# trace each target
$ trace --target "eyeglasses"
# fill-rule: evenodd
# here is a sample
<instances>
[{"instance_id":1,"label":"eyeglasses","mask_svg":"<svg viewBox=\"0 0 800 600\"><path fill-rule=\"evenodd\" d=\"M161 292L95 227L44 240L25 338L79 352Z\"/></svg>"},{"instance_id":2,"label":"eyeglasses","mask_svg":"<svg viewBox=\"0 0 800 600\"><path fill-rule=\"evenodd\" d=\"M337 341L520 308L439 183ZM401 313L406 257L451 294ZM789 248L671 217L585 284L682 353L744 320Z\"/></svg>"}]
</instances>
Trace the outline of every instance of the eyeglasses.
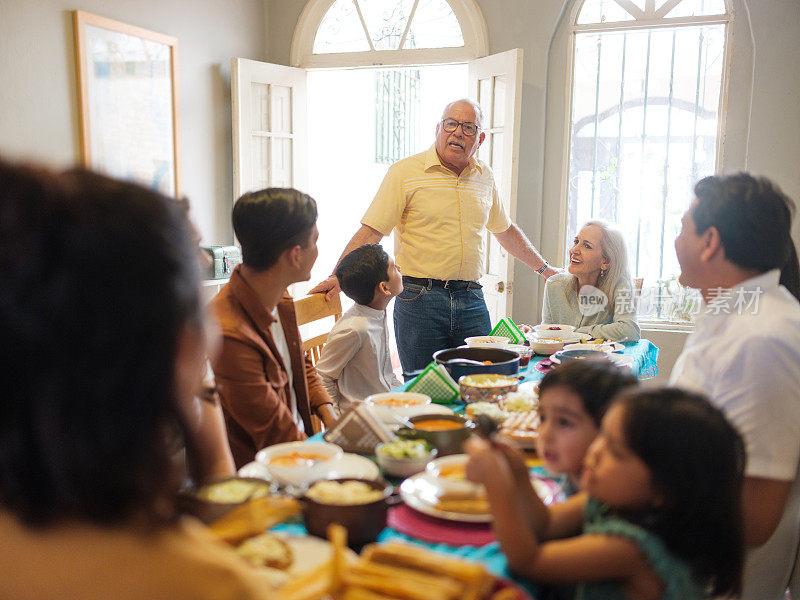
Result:
<instances>
[{"instance_id":1,"label":"eyeglasses","mask_svg":"<svg viewBox=\"0 0 800 600\"><path fill-rule=\"evenodd\" d=\"M441 121L444 131L448 133L455 132L459 125L462 127L462 133L467 136L471 137L476 135L479 129L479 128L475 123L469 122L460 122L454 119L448 118Z\"/></svg>"}]
</instances>

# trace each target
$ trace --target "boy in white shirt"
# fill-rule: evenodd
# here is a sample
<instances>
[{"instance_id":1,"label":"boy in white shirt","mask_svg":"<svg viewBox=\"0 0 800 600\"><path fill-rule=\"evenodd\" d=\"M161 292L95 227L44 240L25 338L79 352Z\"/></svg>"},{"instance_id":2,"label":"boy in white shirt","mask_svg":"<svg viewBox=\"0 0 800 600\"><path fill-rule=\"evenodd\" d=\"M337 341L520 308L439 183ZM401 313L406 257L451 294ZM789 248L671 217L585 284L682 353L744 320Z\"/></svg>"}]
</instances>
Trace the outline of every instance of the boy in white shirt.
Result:
<instances>
[{"instance_id":1,"label":"boy in white shirt","mask_svg":"<svg viewBox=\"0 0 800 600\"><path fill-rule=\"evenodd\" d=\"M344 293L354 301L355 305L340 318L331 330L319 361L316 366L319 378L340 412L349 408L352 399L361 400L372 394L386 392L402 384L392 371L386 311L388 303L403 290L402 277L394 261L379 244L366 244L352 251L341 260L335 271L336 276Z\"/></svg>"}]
</instances>

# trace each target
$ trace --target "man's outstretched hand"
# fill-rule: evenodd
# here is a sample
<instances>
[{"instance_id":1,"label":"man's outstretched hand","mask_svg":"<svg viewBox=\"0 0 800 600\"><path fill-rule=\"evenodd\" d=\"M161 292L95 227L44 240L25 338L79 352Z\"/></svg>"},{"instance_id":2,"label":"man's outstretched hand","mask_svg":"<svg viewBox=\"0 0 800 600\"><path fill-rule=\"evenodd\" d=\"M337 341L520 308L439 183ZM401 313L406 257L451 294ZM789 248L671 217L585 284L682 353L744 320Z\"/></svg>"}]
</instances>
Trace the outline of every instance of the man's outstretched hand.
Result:
<instances>
[{"instance_id":1,"label":"man's outstretched hand","mask_svg":"<svg viewBox=\"0 0 800 600\"><path fill-rule=\"evenodd\" d=\"M340 287L337 279L335 275L332 275L318 284L308 292L309 294L320 293L326 293L325 300L330 301L334 295L340 292Z\"/></svg>"}]
</instances>

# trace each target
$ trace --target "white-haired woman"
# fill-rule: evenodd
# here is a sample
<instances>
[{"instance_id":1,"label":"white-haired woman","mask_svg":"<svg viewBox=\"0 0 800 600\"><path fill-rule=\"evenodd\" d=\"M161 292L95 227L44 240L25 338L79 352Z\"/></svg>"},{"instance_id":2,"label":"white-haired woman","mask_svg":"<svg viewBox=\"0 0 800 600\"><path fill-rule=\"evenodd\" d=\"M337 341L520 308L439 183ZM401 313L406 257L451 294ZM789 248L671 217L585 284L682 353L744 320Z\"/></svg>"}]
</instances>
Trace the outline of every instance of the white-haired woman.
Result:
<instances>
[{"instance_id":1,"label":"white-haired woman","mask_svg":"<svg viewBox=\"0 0 800 600\"><path fill-rule=\"evenodd\" d=\"M570 249L567 271L551 276L546 283L543 307L543 323L556 323L574 325L577 331L598 338L626 341L637 341L640 337L640 329L636 319L633 288L628 270L626 246L622 234L606 221L594 220L586 223L575 236L573 245Z\"/></svg>"}]
</instances>

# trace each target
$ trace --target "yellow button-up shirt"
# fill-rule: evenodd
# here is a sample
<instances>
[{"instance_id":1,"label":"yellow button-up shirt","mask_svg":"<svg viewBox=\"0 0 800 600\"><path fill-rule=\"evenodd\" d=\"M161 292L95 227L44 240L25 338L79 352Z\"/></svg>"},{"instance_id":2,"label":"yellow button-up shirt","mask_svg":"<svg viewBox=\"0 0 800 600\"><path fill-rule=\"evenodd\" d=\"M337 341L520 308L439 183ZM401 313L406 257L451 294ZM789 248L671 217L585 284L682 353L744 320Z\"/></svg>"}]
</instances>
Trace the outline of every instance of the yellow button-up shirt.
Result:
<instances>
[{"instance_id":1,"label":"yellow button-up shirt","mask_svg":"<svg viewBox=\"0 0 800 600\"><path fill-rule=\"evenodd\" d=\"M395 259L404 275L445 280L454 279L475 281L485 274L485 230L498 234L508 229L511 223L499 197L491 169L483 162L473 157L459 177L442 164L433 145L429 150L399 161L390 167L373 201L360 222L387 236L396 228L395 245Z\"/></svg>"}]
</instances>

